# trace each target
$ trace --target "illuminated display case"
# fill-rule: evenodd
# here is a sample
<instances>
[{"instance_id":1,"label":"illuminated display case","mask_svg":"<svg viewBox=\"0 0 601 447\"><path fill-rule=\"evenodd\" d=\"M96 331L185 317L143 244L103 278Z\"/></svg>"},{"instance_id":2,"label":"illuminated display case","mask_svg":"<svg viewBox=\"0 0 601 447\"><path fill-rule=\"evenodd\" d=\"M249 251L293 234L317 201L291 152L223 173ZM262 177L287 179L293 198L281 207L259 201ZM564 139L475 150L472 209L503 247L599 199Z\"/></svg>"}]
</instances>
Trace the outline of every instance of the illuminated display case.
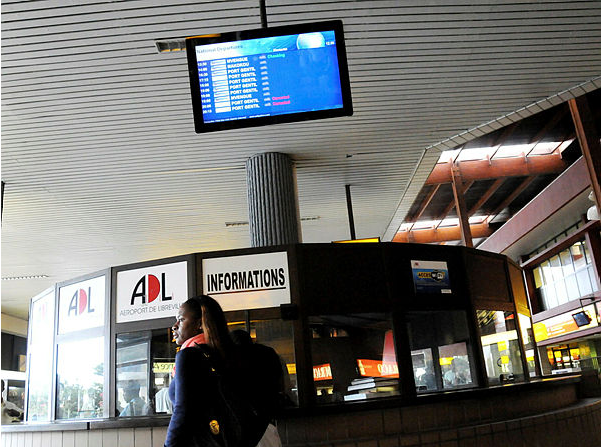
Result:
<instances>
[{"instance_id":1,"label":"illuminated display case","mask_svg":"<svg viewBox=\"0 0 601 447\"><path fill-rule=\"evenodd\" d=\"M409 402L422 395L492 386L509 382L528 381L536 372L532 325L519 268L503 256L467 248L411 244L377 243L369 244L304 244L192 254L121 266L61 284L32 300L32 332L28 355L40 351L44 342L52 348L43 368L32 363L29 384L29 420L59 420L152 417L168 416L171 410L165 398L177 350L170 330L179 305L191 296L208 293L222 304L231 330L245 329L256 341L273 347L280 357L285 378L286 406L301 409L399 400ZM42 310L55 319L40 319Z\"/></svg>"}]
</instances>

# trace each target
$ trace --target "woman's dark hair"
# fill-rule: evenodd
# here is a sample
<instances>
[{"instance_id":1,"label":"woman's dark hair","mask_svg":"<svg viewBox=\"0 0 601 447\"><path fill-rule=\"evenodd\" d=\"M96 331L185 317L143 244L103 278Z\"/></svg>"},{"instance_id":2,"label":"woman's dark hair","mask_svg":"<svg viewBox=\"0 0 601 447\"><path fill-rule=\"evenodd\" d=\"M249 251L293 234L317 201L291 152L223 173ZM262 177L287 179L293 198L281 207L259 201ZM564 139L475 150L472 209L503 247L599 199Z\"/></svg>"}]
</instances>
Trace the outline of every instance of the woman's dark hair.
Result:
<instances>
[{"instance_id":1,"label":"woman's dark hair","mask_svg":"<svg viewBox=\"0 0 601 447\"><path fill-rule=\"evenodd\" d=\"M221 307L217 301L208 295L201 295L201 296L190 298L184 304L194 317L201 320L203 330L206 344L216 351L223 359L227 359L233 348L234 344L230 336L225 316Z\"/></svg>"}]
</instances>

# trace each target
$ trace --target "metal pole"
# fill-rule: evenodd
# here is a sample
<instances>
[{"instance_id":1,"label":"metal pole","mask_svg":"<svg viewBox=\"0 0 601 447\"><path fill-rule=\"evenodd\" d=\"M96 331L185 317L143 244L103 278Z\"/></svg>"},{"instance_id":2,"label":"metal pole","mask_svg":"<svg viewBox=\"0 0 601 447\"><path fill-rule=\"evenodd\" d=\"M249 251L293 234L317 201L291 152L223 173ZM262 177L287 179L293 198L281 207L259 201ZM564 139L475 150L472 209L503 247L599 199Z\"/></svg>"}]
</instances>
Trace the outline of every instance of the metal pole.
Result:
<instances>
[{"instance_id":1,"label":"metal pole","mask_svg":"<svg viewBox=\"0 0 601 447\"><path fill-rule=\"evenodd\" d=\"M267 21L266 4L265 0L260 0L260 8L261 22L262 28L267 28L268 26Z\"/></svg>"},{"instance_id":2,"label":"metal pole","mask_svg":"<svg viewBox=\"0 0 601 447\"><path fill-rule=\"evenodd\" d=\"M353 240L356 239L354 220L353 213L350 188L351 185L345 185L346 192L347 206L349 222L351 239Z\"/></svg>"}]
</instances>

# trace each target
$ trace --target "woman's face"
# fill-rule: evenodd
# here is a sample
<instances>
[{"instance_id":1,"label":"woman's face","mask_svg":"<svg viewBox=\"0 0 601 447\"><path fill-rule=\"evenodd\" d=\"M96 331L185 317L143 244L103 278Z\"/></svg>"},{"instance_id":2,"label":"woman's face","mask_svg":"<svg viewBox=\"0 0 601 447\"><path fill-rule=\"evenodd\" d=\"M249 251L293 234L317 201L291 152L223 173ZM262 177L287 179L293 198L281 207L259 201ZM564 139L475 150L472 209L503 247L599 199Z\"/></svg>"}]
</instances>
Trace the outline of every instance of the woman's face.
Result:
<instances>
[{"instance_id":1,"label":"woman's face","mask_svg":"<svg viewBox=\"0 0 601 447\"><path fill-rule=\"evenodd\" d=\"M174 339L177 345L182 345L186 340L199 334L202 332L201 320L194 317L186 305L181 305L176 316L176 321L172 328Z\"/></svg>"}]
</instances>

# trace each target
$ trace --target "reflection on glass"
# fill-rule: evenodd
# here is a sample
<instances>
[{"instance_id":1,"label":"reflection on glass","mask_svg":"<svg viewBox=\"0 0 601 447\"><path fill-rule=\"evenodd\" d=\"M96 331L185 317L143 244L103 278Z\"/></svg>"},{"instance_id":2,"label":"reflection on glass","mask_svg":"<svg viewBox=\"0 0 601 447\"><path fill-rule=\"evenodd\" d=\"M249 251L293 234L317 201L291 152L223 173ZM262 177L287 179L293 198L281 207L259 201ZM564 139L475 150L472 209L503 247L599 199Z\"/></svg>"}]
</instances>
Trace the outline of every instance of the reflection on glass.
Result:
<instances>
[{"instance_id":1,"label":"reflection on glass","mask_svg":"<svg viewBox=\"0 0 601 447\"><path fill-rule=\"evenodd\" d=\"M535 286L541 307L546 310L590 294L597 290L597 284L587 247L583 241L579 241L548 260L543 262L533 270Z\"/></svg>"},{"instance_id":2,"label":"reflection on glass","mask_svg":"<svg viewBox=\"0 0 601 447\"><path fill-rule=\"evenodd\" d=\"M412 312L407 314L408 321L407 325L415 383L417 393L424 393L452 389L472 387L476 385L472 369L474 364L466 316L464 311L449 311L447 312Z\"/></svg>"},{"instance_id":3,"label":"reflection on glass","mask_svg":"<svg viewBox=\"0 0 601 447\"><path fill-rule=\"evenodd\" d=\"M481 334L481 339L487 374L489 379L489 383L494 384L503 383L518 380L523 380L523 370L519 345L515 316L513 312L478 310L477 316Z\"/></svg>"},{"instance_id":4,"label":"reflection on glass","mask_svg":"<svg viewBox=\"0 0 601 447\"><path fill-rule=\"evenodd\" d=\"M51 293L35 301L32 305L32 312L30 318L30 324L31 330L28 351L29 378L27 421L46 421L50 420L52 376L48 371L52 371L53 361L54 306L54 292Z\"/></svg>"},{"instance_id":5,"label":"reflection on glass","mask_svg":"<svg viewBox=\"0 0 601 447\"><path fill-rule=\"evenodd\" d=\"M116 400L117 412L119 416L144 416L154 413L149 403L150 351L152 334L149 330L144 332L120 334L117 336L116 365Z\"/></svg>"},{"instance_id":6,"label":"reflection on glass","mask_svg":"<svg viewBox=\"0 0 601 447\"><path fill-rule=\"evenodd\" d=\"M117 415L122 417L141 416L156 414L172 414L172 405L168 395L168 390L172 377L172 372L175 364L176 346L172 339L170 328L163 328L150 331L123 333L117 335L116 364L117 362L116 383Z\"/></svg>"},{"instance_id":7,"label":"reflection on glass","mask_svg":"<svg viewBox=\"0 0 601 447\"><path fill-rule=\"evenodd\" d=\"M311 348L316 398L318 404L359 400L390 396L399 394L398 370L390 316L383 314L354 314L352 315L310 317L309 322L312 333Z\"/></svg>"},{"instance_id":8,"label":"reflection on glass","mask_svg":"<svg viewBox=\"0 0 601 447\"><path fill-rule=\"evenodd\" d=\"M285 405L290 406L298 406L298 393L296 368L293 339L293 327L291 321L273 320L257 320L251 322L250 333L256 343L260 343L273 348L279 356L281 361L284 381Z\"/></svg>"},{"instance_id":9,"label":"reflection on glass","mask_svg":"<svg viewBox=\"0 0 601 447\"><path fill-rule=\"evenodd\" d=\"M443 385L445 389L459 388L473 383L471 374L466 342L461 342L439 347L440 362L443 380Z\"/></svg>"},{"instance_id":10,"label":"reflection on glass","mask_svg":"<svg viewBox=\"0 0 601 447\"><path fill-rule=\"evenodd\" d=\"M535 353L536 346L534 342L534 339L531 320L529 316L521 314L518 314L518 318L525 352L529 375L531 377L536 376Z\"/></svg>"},{"instance_id":11,"label":"reflection on glass","mask_svg":"<svg viewBox=\"0 0 601 447\"><path fill-rule=\"evenodd\" d=\"M424 349L411 351L411 355L415 382L417 391L420 392L433 391L437 389L435 370L432 353L432 349L428 348Z\"/></svg>"},{"instance_id":12,"label":"reflection on glass","mask_svg":"<svg viewBox=\"0 0 601 447\"><path fill-rule=\"evenodd\" d=\"M104 352L104 336L80 341L63 343L58 346L57 367L57 419L93 418L102 417L104 402L103 396Z\"/></svg>"}]
</instances>

